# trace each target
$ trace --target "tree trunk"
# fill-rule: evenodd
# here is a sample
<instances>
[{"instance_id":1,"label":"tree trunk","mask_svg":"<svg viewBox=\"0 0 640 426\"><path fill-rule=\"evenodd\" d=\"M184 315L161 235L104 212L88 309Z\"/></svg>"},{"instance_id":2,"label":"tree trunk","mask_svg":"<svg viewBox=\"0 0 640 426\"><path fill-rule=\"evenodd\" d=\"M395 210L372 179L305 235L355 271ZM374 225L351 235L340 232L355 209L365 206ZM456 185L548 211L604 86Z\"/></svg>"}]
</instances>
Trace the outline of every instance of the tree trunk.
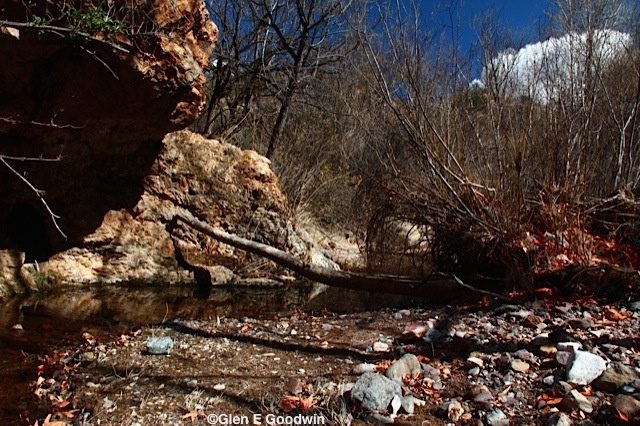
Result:
<instances>
[{"instance_id":1,"label":"tree trunk","mask_svg":"<svg viewBox=\"0 0 640 426\"><path fill-rule=\"evenodd\" d=\"M310 280L331 286L355 290L414 296L431 296L440 300L453 296L459 286L484 293L493 294L467 285L455 277L450 278L441 276L422 278L390 275L357 273L320 267L306 262L277 248L230 234L220 229L214 228L198 219L179 214L177 219L199 231L221 242L263 257L294 271Z\"/></svg>"}]
</instances>

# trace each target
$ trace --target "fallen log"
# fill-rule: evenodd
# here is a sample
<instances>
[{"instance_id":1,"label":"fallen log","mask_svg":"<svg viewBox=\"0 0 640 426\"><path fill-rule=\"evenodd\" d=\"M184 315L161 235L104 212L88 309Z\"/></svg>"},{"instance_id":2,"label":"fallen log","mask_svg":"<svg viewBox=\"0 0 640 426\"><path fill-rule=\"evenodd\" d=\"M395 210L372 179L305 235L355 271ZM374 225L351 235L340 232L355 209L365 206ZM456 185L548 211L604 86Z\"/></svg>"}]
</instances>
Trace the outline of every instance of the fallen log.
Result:
<instances>
[{"instance_id":1,"label":"fallen log","mask_svg":"<svg viewBox=\"0 0 640 426\"><path fill-rule=\"evenodd\" d=\"M464 288L503 299L504 297L490 291L476 288L462 282L456 275L436 274L425 278L378 274L369 274L330 269L311 264L274 247L234 235L213 227L194 217L190 217L184 214L177 214L176 219L191 227L216 240L234 247L266 258L297 273L310 280L330 286L354 290L414 296L430 296L439 299L446 299L446 295L453 297L459 286Z\"/></svg>"}]
</instances>

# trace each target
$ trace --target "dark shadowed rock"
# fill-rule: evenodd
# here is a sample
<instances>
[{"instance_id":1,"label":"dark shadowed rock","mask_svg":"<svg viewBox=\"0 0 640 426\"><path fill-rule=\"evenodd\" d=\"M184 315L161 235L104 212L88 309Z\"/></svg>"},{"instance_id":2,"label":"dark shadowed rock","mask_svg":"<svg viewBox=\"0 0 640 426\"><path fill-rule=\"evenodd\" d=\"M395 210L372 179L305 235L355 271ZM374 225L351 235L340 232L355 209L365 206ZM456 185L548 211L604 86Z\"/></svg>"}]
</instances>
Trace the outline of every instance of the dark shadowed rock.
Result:
<instances>
[{"instance_id":1,"label":"dark shadowed rock","mask_svg":"<svg viewBox=\"0 0 640 426\"><path fill-rule=\"evenodd\" d=\"M549 417L545 423L545 426L570 426L573 424L571 419L566 413L558 412L553 414Z\"/></svg>"},{"instance_id":2,"label":"dark shadowed rock","mask_svg":"<svg viewBox=\"0 0 640 426\"><path fill-rule=\"evenodd\" d=\"M205 103L205 70L217 37L217 30L201 0L137 2L115 0L109 2L109 13L118 14L123 24L127 17L136 14L140 28L154 28L140 37L123 32L101 32L97 35L110 43L84 40L80 37L62 37L54 32L22 27L4 27L0 34L0 55L3 59L0 74L0 128L3 155L16 157L55 158L61 155L59 162L17 162L13 166L37 188L46 192L46 198L68 239L57 232L48 214L32 191L6 167L0 167L0 248L12 248L26 252L27 261L42 261L54 253L74 246L100 226L106 211L134 207L143 191L143 181L162 147L161 142L164 134L189 127ZM28 24L37 17L43 17L49 25L67 27L69 12L62 5L70 3L37 0L28 2L3 2L0 12L0 19ZM73 2L80 12L93 7L90 2Z\"/></svg>"},{"instance_id":3,"label":"dark shadowed rock","mask_svg":"<svg viewBox=\"0 0 640 426\"><path fill-rule=\"evenodd\" d=\"M580 410L587 414L593 412L593 407L590 401L583 395L579 391L575 390L571 390L563 399L560 406L570 412L576 410Z\"/></svg>"},{"instance_id":4,"label":"dark shadowed rock","mask_svg":"<svg viewBox=\"0 0 640 426\"><path fill-rule=\"evenodd\" d=\"M640 414L640 401L633 397L628 395L618 395L613 399L613 404L616 409L630 418L634 418Z\"/></svg>"},{"instance_id":5,"label":"dark shadowed rock","mask_svg":"<svg viewBox=\"0 0 640 426\"><path fill-rule=\"evenodd\" d=\"M619 389L625 385L633 383L636 380L640 379L640 374L634 368L621 363L622 362L612 362L598 379L593 382L593 387L599 390L611 393L615 393Z\"/></svg>"}]
</instances>

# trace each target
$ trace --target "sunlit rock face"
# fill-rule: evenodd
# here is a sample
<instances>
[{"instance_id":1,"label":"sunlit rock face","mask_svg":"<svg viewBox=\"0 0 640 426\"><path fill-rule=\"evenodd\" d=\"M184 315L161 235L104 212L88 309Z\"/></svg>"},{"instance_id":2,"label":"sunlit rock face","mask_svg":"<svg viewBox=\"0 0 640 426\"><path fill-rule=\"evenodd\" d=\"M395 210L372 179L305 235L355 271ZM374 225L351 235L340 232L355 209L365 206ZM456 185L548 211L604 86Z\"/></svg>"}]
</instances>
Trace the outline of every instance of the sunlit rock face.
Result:
<instances>
[{"instance_id":1,"label":"sunlit rock face","mask_svg":"<svg viewBox=\"0 0 640 426\"><path fill-rule=\"evenodd\" d=\"M545 104L563 95L581 96L585 85L585 71L589 62L592 71L601 71L618 59L626 55L632 44L631 35L607 29L594 31L592 35L572 33L559 38L551 38L545 41L528 45L517 51L511 49L501 53L486 64L481 81L475 80L470 84L472 88L488 88L503 96L512 97L527 97L539 103Z\"/></svg>"},{"instance_id":2,"label":"sunlit rock face","mask_svg":"<svg viewBox=\"0 0 640 426\"><path fill-rule=\"evenodd\" d=\"M70 284L127 282L166 283L188 282L194 280L194 272L203 274L207 284L231 284L242 278L272 278L284 272L275 266L245 252L217 242L180 223L173 220L177 213L194 215L214 226L222 228L238 235L270 245L303 257L307 256L309 245L299 237L291 222L291 213L276 176L271 169L269 160L250 150L244 150L229 144L205 138L189 131L179 131L167 135L163 141L163 148L145 180L143 191L133 208L113 210L107 213L96 231L84 237L75 247L55 255L39 266L40 274L51 276L57 283Z\"/></svg>"},{"instance_id":3,"label":"sunlit rock face","mask_svg":"<svg viewBox=\"0 0 640 426\"><path fill-rule=\"evenodd\" d=\"M15 158L9 164L32 185L42 191L66 238L59 232L33 190L12 171L0 163L0 249L17 249L25 252L27 261L46 259L52 254L77 245L113 216L104 216L110 210L131 209L137 204L144 189L143 182L162 148L162 139L167 133L187 127L196 117L205 100L204 71L217 38L217 29L211 21L201 0L174 0L135 1L113 0L108 3L121 16L144 16L145 21L136 21L140 31L127 27L127 31L94 29L91 39L58 31L46 31L22 26L55 14L47 13L45 9L67 5L82 14L91 9L91 2L0 1L0 19L17 23L0 28L0 144L0 153ZM56 162L18 161L19 157L40 158L61 158ZM70 22L55 20L48 25L69 28Z\"/></svg>"}]
</instances>

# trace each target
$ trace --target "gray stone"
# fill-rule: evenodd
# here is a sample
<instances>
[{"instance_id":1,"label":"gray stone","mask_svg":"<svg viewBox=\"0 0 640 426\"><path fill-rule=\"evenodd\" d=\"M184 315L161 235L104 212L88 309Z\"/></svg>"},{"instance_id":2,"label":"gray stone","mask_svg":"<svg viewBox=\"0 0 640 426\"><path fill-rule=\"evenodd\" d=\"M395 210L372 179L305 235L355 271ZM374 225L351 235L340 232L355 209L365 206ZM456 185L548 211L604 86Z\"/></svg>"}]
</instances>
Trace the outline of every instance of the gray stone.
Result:
<instances>
[{"instance_id":1,"label":"gray stone","mask_svg":"<svg viewBox=\"0 0 640 426\"><path fill-rule=\"evenodd\" d=\"M406 354L393 363L387 370L385 374L388 378L402 383L405 377L414 375L422 371L422 367L419 361L415 355L411 354Z\"/></svg>"},{"instance_id":2,"label":"gray stone","mask_svg":"<svg viewBox=\"0 0 640 426\"><path fill-rule=\"evenodd\" d=\"M368 423L366 424L380 425L393 424L395 421L394 416L384 416L377 413L374 413L370 414L365 414L364 416L364 420Z\"/></svg>"},{"instance_id":3,"label":"gray stone","mask_svg":"<svg viewBox=\"0 0 640 426\"><path fill-rule=\"evenodd\" d=\"M483 409L487 410L491 410L493 407L493 397L491 393L487 391L488 392L482 392L475 396L473 400L476 403Z\"/></svg>"},{"instance_id":4,"label":"gray stone","mask_svg":"<svg viewBox=\"0 0 640 426\"><path fill-rule=\"evenodd\" d=\"M427 364L422 364L422 367L424 371L424 376L432 379L435 380L440 378L440 372L438 369L431 366Z\"/></svg>"},{"instance_id":5,"label":"gray stone","mask_svg":"<svg viewBox=\"0 0 640 426\"><path fill-rule=\"evenodd\" d=\"M508 417L506 415L503 411L499 409L495 409L487 414L486 420L488 425L493 426L497 426L508 425L509 423Z\"/></svg>"},{"instance_id":6,"label":"gray stone","mask_svg":"<svg viewBox=\"0 0 640 426\"><path fill-rule=\"evenodd\" d=\"M147 348L147 353L155 355L168 355L173 347L174 343L172 338L167 336L161 337L149 337L146 342Z\"/></svg>"},{"instance_id":7,"label":"gray stone","mask_svg":"<svg viewBox=\"0 0 640 426\"><path fill-rule=\"evenodd\" d=\"M424 403L424 402L412 396L406 396L401 399L401 406L404 411L408 414L410 415L414 413L415 411L415 407L416 405L420 405L420 403ZM418 402L418 404L415 403Z\"/></svg>"},{"instance_id":8,"label":"gray stone","mask_svg":"<svg viewBox=\"0 0 640 426\"><path fill-rule=\"evenodd\" d=\"M569 321L569 323L573 329L581 329L586 330L590 329L593 325L593 323L590 319L586 318L577 318Z\"/></svg>"},{"instance_id":9,"label":"gray stone","mask_svg":"<svg viewBox=\"0 0 640 426\"><path fill-rule=\"evenodd\" d=\"M585 385L589 384L603 374L606 369L606 361L600 356L587 352L578 350L573 352L567 364L567 381L574 384Z\"/></svg>"},{"instance_id":10,"label":"gray stone","mask_svg":"<svg viewBox=\"0 0 640 426\"><path fill-rule=\"evenodd\" d=\"M555 391L563 395L567 394L573 390L573 386L565 381L560 380L553 385Z\"/></svg>"},{"instance_id":11,"label":"gray stone","mask_svg":"<svg viewBox=\"0 0 640 426\"><path fill-rule=\"evenodd\" d=\"M640 374L633 368L618 362L612 362L607 368L603 374L598 379L594 381L593 386L596 389L611 393L615 393L619 389L625 385L634 383L634 381L640 379Z\"/></svg>"},{"instance_id":12,"label":"gray stone","mask_svg":"<svg viewBox=\"0 0 640 426\"><path fill-rule=\"evenodd\" d=\"M544 377L543 382L543 383L548 386L552 386L553 385L555 381L555 377L552 375L551 375Z\"/></svg>"},{"instance_id":13,"label":"gray stone","mask_svg":"<svg viewBox=\"0 0 640 426\"><path fill-rule=\"evenodd\" d=\"M556 412L549 417L545 423L545 426L571 426L572 422L571 418L566 414L561 412Z\"/></svg>"},{"instance_id":14,"label":"gray stone","mask_svg":"<svg viewBox=\"0 0 640 426\"><path fill-rule=\"evenodd\" d=\"M640 301L634 301L636 302L632 302L629 306L629 309L635 312L640 312Z\"/></svg>"},{"instance_id":15,"label":"gray stone","mask_svg":"<svg viewBox=\"0 0 640 426\"><path fill-rule=\"evenodd\" d=\"M590 401L577 390L573 390L565 396L561 402L561 406L569 411L577 410L578 409L582 411L587 414L593 412L593 407Z\"/></svg>"},{"instance_id":16,"label":"gray stone","mask_svg":"<svg viewBox=\"0 0 640 426\"><path fill-rule=\"evenodd\" d=\"M382 375L371 372L365 372L356 382L351 391L351 397L355 400L360 401L365 409L375 412L382 412L386 410L393 399L395 395L403 395L400 384Z\"/></svg>"},{"instance_id":17,"label":"gray stone","mask_svg":"<svg viewBox=\"0 0 640 426\"><path fill-rule=\"evenodd\" d=\"M572 352L562 351L558 351L555 355L556 362L561 365L567 365L571 357Z\"/></svg>"},{"instance_id":18,"label":"gray stone","mask_svg":"<svg viewBox=\"0 0 640 426\"><path fill-rule=\"evenodd\" d=\"M614 406L617 410L631 418L637 416L640 412L640 401L631 396L627 395L617 395L612 402Z\"/></svg>"},{"instance_id":19,"label":"gray stone","mask_svg":"<svg viewBox=\"0 0 640 426\"><path fill-rule=\"evenodd\" d=\"M422 339L428 343L437 343L444 335L441 331L435 328L431 328L425 335Z\"/></svg>"},{"instance_id":20,"label":"gray stone","mask_svg":"<svg viewBox=\"0 0 640 426\"><path fill-rule=\"evenodd\" d=\"M532 363L536 361L537 357L529 351L525 349L520 349L514 353L514 356L519 359L527 362Z\"/></svg>"}]
</instances>

